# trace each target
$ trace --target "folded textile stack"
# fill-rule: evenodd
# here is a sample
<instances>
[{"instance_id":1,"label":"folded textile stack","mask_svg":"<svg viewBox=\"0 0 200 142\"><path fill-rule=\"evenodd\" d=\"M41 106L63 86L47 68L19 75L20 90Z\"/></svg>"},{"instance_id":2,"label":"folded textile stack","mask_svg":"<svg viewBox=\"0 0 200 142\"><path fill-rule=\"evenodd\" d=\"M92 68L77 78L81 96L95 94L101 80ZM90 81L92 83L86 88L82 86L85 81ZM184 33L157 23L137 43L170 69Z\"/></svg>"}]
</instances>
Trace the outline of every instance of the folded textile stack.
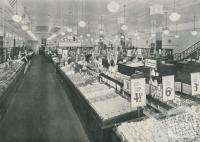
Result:
<instances>
[{"instance_id":1,"label":"folded textile stack","mask_svg":"<svg viewBox=\"0 0 200 142\"><path fill-rule=\"evenodd\" d=\"M168 142L168 138L166 129L161 126L158 121L152 118L148 118L150 119L143 120L143 121L127 123L123 123L119 126L117 128L117 132L124 141L129 142Z\"/></svg>"}]
</instances>

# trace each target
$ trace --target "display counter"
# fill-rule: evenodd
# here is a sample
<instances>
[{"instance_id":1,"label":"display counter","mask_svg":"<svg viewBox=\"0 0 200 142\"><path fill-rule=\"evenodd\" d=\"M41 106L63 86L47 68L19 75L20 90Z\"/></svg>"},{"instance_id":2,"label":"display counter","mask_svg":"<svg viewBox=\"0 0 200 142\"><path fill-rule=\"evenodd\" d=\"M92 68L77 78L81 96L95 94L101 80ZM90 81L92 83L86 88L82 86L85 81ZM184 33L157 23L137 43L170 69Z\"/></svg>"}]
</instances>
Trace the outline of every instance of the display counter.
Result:
<instances>
[{"instance_id":1,"label":"display counter","mask_svg":"<svg viewBox=\"0 0 200 142\"><path fill-rule=\"evenodd\" d=\"M87 133L91 141L100 142L110 142L112 138L111 136L112 128L122 122L138 118L143 116L143 109L139 109L139 110L131 108L130 102L122 97L116 93L114 89L110 88L106 85L98 82L94 78L90 78L88 83L88 79L83 78L88 78L87 76L80 78L75 75L69 75L57 66L62 79L69 87L66 86L67 89L71 88L72 93L69 96L75 109L77 113L81 119Z\"/></svg>"},{"instance_id":2,"label":"display counter","mask_svg":"<svg viewBox=\"0 0 200 142\"><path fill-rule=\"evenodd\" d=\"M24 72L25 65L22 61L18 60L13 60L8 66L8 63L6 62L2 64L0 64L0 121L3 117L5 112L6 112L7 108L7 103L10 96L9 97L9 92L12 91L18 80L23 74Z\"/></svg>"}]
</instances>

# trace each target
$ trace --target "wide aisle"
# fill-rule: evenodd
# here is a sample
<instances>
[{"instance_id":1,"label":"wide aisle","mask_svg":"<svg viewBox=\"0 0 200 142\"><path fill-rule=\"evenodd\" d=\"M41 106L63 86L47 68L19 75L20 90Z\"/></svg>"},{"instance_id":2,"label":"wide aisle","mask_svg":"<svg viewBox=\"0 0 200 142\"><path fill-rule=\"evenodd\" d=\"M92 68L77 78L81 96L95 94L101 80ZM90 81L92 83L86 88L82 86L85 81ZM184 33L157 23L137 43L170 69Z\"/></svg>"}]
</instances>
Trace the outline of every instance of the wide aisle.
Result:
<instances>
[{"instance_id":1,"label":"wide aisle","mask_svg":"<svg viewBox=\"0 0 200 142\"><path fill-rule=\"evenodd\" d=\"M12 92L13 97L10 103L7 113L6 113L2 122L0 122L0 142L87 142L89 141L75 112L67 96L67 95L60 82L53 66L45 57L41 55L37 55L33 60L30 68L25 77L18 82L17 89Z\"/></svg>"}]
</instances>

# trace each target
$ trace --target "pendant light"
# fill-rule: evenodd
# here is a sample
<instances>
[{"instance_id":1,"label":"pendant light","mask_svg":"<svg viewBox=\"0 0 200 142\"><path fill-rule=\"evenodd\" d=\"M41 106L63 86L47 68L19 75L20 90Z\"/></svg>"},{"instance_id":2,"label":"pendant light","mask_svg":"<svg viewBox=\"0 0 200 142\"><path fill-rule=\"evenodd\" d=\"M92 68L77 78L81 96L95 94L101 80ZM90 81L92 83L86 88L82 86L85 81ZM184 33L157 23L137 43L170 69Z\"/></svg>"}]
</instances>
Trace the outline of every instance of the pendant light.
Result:
<instances>
[{"instance_id":1,"label":"pendant light","mask_svg":"<svg viewBox=\"0 0 200 142\"><path fill-rule=\"evenodd\" d=\"M117 2L113 1L111 1L107 6L107 8L110 12L115 13L119 10L120 6Z\"/></svg>"},{"instance_id":2,"label":"pendant light","mask_svg":"<svg viewBox=\"0 0 200 142\"><path fill-rule=\"evenodd\" d=\"M18 0L16 0L16 11L15 15L12 16L12 20L18 23L21 22L22 18L18 13Z\"/></svg>"},{"instance_id":3,"label":"pendant light","mask_svg":"<svg viewBox=\"0 0 200 142\"><path fill-rule=\"evenodd\" d=\"M28 27L25 20L26 20L25 10L25 6L24 9L24 17L23 15L24 19L23 17L23 23L21 27L23 31L27 31L28 29Z\"/></svg>"},{"instance_id":4,"label":"pendant light","mask_svg":"<svg viewBox=\"0 0 200 142\"><path fill-rule=\"evenodd\" d=\"M86 23L83 19L83 0L82 1L82 15L81 19L78 24L80 27L84 28L86 25Z\"/></svg>"},{"instance_id":5,"label":"pendant light","mask_svg":"<svg viewBox=\"0 0 200 142\"><path fill-rule=\"evenodd\" d=\"M101 26L100 24L101 27L99 31L99 34L102 35L104 34L103 26L102 22L103 20L101 15Z\"/></svg>"},{"instance_id":6,"label":"pendant light","mask_svg":"<svg viewBox=\"0 0 200 142\"><path fill-rule=\"evenodd\" d=\"M196 36L198 33L196 29L196 24L195 26L196 22L196 16L194 16L194 28L192 32L190 33L194 36Z\"/></svg>"},{"instance_id":7,"label":"pendant light","mask_svg":"<svg viewBox=\"0 0 200 142\"><path fill-rule=\"evenodd\" d=\"M175 1L175 0L174 1L174 6L173 11L170 15L169 18L172 22L176 22L180 20L181 16L180 14L176 12Z\"/></svg>"},{"instance_id":8,"label":"pendant light","mask_svg":"<svg viewBox=\"0 0 200 142\"><path fill-rule=\"evenodd\" d=\"M126 24L126 19L125 12L125 8L126 6L124 4L124 16L123 14L124 18L124 23L121 27L121 29L125 31L126 29L127 31L128 27Z\"/></svg>"},{"instance_id":9,"label":"pendant light","mask_svg":"<svg viewBox=\"0 0 200 142\"><path fill-rule=\"evenodd\" d=\"M163 33L164 35L168 35L170 31L169 30L167 21L168 17L167 16L167 12L166 13L165 11L166 19L165 23L166 21L165 26L163 29Z\"/></svg>"},{"instance_id":10,"label":"pendant light","mask_svg":"<svg viewBox=\"0 0 200 142\"><path fill-rule=\"evenodd\" d=\"M175 38L178 39L180 37L177 33L177 23L176 25L176 29Z\"/></svg>"}]
</instances>

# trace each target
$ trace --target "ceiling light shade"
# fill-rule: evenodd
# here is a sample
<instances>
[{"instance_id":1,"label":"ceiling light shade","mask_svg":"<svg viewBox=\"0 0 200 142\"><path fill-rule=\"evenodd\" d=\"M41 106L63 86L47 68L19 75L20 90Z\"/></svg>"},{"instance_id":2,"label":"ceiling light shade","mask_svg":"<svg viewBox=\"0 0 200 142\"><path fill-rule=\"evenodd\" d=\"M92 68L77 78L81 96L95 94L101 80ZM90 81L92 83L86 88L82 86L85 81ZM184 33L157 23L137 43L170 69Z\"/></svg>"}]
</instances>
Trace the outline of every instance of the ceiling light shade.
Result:
<instances>
[{"instance_id":1,"label":"ceiling light shade","mask_svg":"<svg viewBox=\"0 0 200 142\"><path fill-rule=\"evenodd\" d=\"M195 36L199 33L195 30L194 30L190 33L194 36Z\"/></svg>"},{"instance_id":2,"label":"ceiling light shade","mask_svg":"<svg viewBox=\"0 0 200 142\"><path fill-rule=\"evenodd\" d=\"M176 22L180 20L181 16L180 14L176 12L172 12L169 17L169 18L172 22Z\"/></svg>"},{"instance_id":3,"label":"ceiling light shade","mask_svg":"<svg viewBox=\"0 0 200 142\"><path fill-rule=\"evenodd\" d=\"M67 31L69 33L71 33L73 31L71 27L70 29L68 26Z\"/></svg>"},{"instance_id":4,"label":"ceiling light shade","mask_svg":"<svg viewBox=\"0 0 200 142\"><path fill-rule=\"evenodd\" d=\"M86 22L82 20L80 21L79 21L78 25L83 28L86 26Z\"/></svg>"},{"instance_id":5,"label":"ceiling light shade","mask_svg":"<svg viewBox=\"0 0 200 142\"><path fill-rule=\"evenodd\" d=\"M123 29L124 31L128 29L128 26L124 24L121 26L122 31Z\"/></svg>"},{"instance_id":6,"label":"ceiling light shade","mask_svg":"<svg viewBox=\"0 0 200 142\"><path fill-rule=\"evenodd\" d=\"M112 1L107 5L107 8L110 12L114 13L118 11L120 7L120 6L117 2L113 1Z\"/></svg>"},{"instance_id":7,"label":"ceiling light shade","mask_svg":"<svg viewBox=\"0 0 200 142\"><path fill-rule=\"evenodd\" d=\"M90 37L91 35L89 33L85 36Z\"/></svg>"},{"instance_id":8,"label":"ceiling light shade","mask_svg":"<svg viewBox=\"0 0 200 142\"><path fill-rule=\"evenodd\" d=\"M104 34L104 30L101 29L99 32L99 34L102 34L100 35Z\"/></svg>"},{"instance_id":9,"label":"ceiling light shade","mask_svg":"<svg viewBox=\"0 0 200 142\"><path fill-rule=\"evenodd\" d=\"M17 15L13 15L12 18L13 21L18 23L21 22L22 18L20 15L16 14Z\"/></svg>"},{"instance_id":10,"label":"ceiling light shade","mask_svg":"<svg viewBox=\"0 0 200 142\"><path fill-rule=\"evenodd\" d=\"M64 36L65 34L65 32L61 32L61 35Z\"/></svg>"},{"instance_id":11,"label":"ceiling light shade","mask_svg":"<svg viewBox=\"0 0 200 142\"><path fill-rule=\"evenodd\" d=\"M123 35L121 35L121 39L124 39L126 37Z\"/></svg>"},{"instance_id":12,"label":"ceiling light shade","mask_svg":"<svg viewBox=\"0 0 200 142\"><path fill-rule=\"evenodd\" d=\"M165 35L169 35L169 31L170 32L168 27L164 27L166 28L163 28L163 34Z\"/></svg>"},{"instance_id":13,"label":"ceiling light shade","mask_svg":"<svg viewBox=\"0 0 200 142\"><path fill-rule=\"evenodd\" d=\"M80 35L80 38L83 38L83 35Z\"/></svg>"},{"instance_id":14,"label":"ceiling light shade","mask_svg":"<svg viewBox=\"0 0 200 142\"><path fill-rule=\"evenodd\" d=\"M177 40L180 36L176 34L175 37Z\"/></svg>"},{"instance_id":15,"label":"ceiling light shade","mask_svg":"<svg viewBox=\"0 0 200 142\"><path fill-rule=\"evenodd\" d=\"M28 30L28 26L26 25L22 25L21 27L23 31L27 31Z\"/></svg>"},{"instance_id":16,"label":"ceiling light shade","mask_svg":"<svg viewBox=\"0 0 200 142\"><path fill-rule=\"evenodd\" d=\"M140 40L140 36L137 36L137 40Z\"/></svg>"}]
</instances>

